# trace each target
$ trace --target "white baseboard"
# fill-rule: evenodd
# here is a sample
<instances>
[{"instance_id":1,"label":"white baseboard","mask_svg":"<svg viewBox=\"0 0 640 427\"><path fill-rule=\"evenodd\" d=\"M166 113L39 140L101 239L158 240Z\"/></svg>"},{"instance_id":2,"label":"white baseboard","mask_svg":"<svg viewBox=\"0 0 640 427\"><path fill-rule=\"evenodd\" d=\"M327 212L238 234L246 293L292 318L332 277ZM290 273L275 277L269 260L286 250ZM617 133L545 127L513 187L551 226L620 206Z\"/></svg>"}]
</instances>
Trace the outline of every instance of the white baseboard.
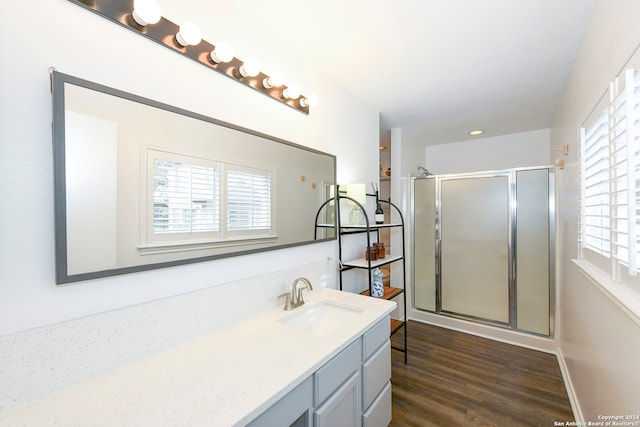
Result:
<instances>
[{"instance_id":1,"label":"white baseboard","mask_svg":"<svg viewBox=\"0 0 640 427\"><path fill-rule=\"evenodd\" d=\"M565 386L572 409L575 421L580 423L584 422L582 412L569 373L562 351L559 348L556 353L559 365L563 378Z\"/></svg>"},{"instance_id":2,"label":"white baseboard","mask_svg":"<svg viewBox=\"0 0 640 427\"><path fill-rule=\"evenodd\" d=\"M494 326L477 323L461 319L444 316L413 309L409 311L409 319L442 327L486 338L552 354L556 354L557 350L557 345L552 338L545 337L518 332Z\"/></svg>"}]
</instances>

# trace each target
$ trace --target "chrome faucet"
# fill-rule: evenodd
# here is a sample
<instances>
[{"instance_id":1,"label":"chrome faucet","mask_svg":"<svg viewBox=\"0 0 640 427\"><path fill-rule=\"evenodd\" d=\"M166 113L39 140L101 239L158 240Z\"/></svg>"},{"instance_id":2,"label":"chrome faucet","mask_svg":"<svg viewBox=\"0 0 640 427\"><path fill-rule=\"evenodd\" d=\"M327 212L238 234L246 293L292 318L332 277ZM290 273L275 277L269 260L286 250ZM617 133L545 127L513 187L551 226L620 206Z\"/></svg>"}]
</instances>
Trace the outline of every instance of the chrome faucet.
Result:
<instances>
[{"instance_id":1,"label":"chrome faucet","mask_svg":"<svg viewBox=\"0 0 640 427\"><path fill-rule=\"evenodd\" d=\"M301 281L309 292L313 290L311 283L308 279L303 277L299 277L294 280L292 284L290 293L283 294L286 298L285 303L284 310L289 311L304 304L302 292L305 288L298 288L297 284Z\"/></svg>"}]
</instances>

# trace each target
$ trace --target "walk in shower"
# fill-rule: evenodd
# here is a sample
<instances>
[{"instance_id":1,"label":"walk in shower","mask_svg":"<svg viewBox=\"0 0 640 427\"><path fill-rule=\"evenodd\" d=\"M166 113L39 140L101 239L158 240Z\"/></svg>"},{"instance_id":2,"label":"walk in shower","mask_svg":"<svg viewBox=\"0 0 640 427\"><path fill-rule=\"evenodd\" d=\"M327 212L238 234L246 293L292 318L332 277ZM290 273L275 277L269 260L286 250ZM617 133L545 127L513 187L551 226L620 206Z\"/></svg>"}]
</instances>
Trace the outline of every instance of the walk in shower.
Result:
<instances>
[{"instance_id":1,"label":"walk in shower","mask_svg":"<svg viewBox=\"0 0 640 427\"><path fill-rule=\"evenodd\" d=\"M413 304L415 309L550 337L553 333L555 200L553 167L533 168L414 178L412 182Z\"/></svg>"}]
</instances>

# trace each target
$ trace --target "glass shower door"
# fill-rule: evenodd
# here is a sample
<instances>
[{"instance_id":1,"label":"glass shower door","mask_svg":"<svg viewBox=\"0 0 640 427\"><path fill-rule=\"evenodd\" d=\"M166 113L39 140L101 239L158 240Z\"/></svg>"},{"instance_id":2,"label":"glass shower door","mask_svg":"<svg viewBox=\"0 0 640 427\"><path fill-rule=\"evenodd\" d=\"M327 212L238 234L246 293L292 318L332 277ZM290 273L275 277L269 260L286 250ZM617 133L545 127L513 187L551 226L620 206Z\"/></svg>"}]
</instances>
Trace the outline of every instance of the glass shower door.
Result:
<instances>
[{"instance_id":1,"label":"glass shower door","mask_svg":"<svg viewBox=\"0 0 640 427\"><path fill-rule=\"evenodd\" d=\"M510 230L509 179L508 175L443 179L441 183L440 205L441 213L440 243L441 247L441 311L508 324L510 320L509 316L510 298L509 286L510 268Z\"/></svg>"},{"instance_id":2,"label":"glass shower door","mask_svg":"<svg viewBox=\"0 0 640 427\"><path fill-rule=\"evenodd\" d=\"M439 257L436 244L436 216L437 212L436 199L437 182L435 177L423 178L414 180L414 193L412 210L413 214L413 234L420 237L413 239L414 267L414 280L413 291L415 307L423 310L436 311L436 282L437 272L436 267Z\"/></svg>"}]
</instances>

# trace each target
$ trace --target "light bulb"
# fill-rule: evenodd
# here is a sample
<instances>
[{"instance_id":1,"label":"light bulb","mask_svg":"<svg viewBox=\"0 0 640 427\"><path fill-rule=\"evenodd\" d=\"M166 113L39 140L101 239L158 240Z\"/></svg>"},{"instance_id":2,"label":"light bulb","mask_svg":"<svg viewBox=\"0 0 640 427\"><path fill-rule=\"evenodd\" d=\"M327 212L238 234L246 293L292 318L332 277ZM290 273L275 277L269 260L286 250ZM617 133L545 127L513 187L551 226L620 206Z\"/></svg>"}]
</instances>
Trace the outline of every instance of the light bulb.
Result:
<instances>
[{"instance_id":1,"label":"light bulb","mask_svg":"<svg viewBox=\"0 0 640 427\"><path fill-rule=\"evenodd\" d=\"M216 63L226 63L231 61L234 56L234 52L232 47L226 42L222 41L216 43L214 50L211 51L210 56L212 60Z\"/></svg>"},{"instance_id":2,"label":"light bulb","mask_svg":"<svg viewBox=\"0 0 640 427\"><path fill-rule=\"evenodd\" d=\"M258 61L252 58L247 58L243 63L239 70L240 74L244 77L254 77L260 73L260 65Z\"/></svg>"},{"instance_id":3,"label":"light bulb","mask_svg":"<svg viewBox=\"0 0 640 427\"><path fill-rule=\"evenodd\" d=\"M271 89L270 88L282 86L284 82L284 79L282 74L278 72L274 72L270 77L265 78L263 82L263 86L267 89Z\"/></svg>"},{"instance_id":4,"label":"light bulb","mask_svg":"<svg viewBox=\"0 0 640 427\"><path fill-rule=\"evenodd\" d=\"M308 95L310 96L304 97L300 100L300 106L305 107L313 107L317 106L319 101L317 95L313 94Z\"/></svg>"},{"instance_id":5,"label":"light bulb","mask_svg":"<svg viewBox=\"0 0 640 427\"><path fill-rule=\"evenodd\" d=\"M198 26L194 23L190 21L186 21L180 25L179 31L176 35L176 39L179 44L184 47L191 45L195 45L199 44L202 38L201 32Z\"/></svg>"},{"instance_id":6,"label":"light bulb","mask_svg":"<svg viewBox=\"0 0 640 427\"><path fill-rule=\"evenodd\" d=\"M283 91L283 95L285 99L296 99L300 97L301 93L300 87L295 84L291 84Z\"/></svg>"},{"instance_id":7,"label":"light bulb","mask_svg":"<svg viewBox=\"0 0 640 427\"><path fill-rule=\"evenodd\" d=\"M134 9L132 13L132 17L139 25L144 26L151 24L156 24L160 20L161 16L160 8L159 7L155 0L134 0L133 5Z\"/></svg>"}]
</instances>

